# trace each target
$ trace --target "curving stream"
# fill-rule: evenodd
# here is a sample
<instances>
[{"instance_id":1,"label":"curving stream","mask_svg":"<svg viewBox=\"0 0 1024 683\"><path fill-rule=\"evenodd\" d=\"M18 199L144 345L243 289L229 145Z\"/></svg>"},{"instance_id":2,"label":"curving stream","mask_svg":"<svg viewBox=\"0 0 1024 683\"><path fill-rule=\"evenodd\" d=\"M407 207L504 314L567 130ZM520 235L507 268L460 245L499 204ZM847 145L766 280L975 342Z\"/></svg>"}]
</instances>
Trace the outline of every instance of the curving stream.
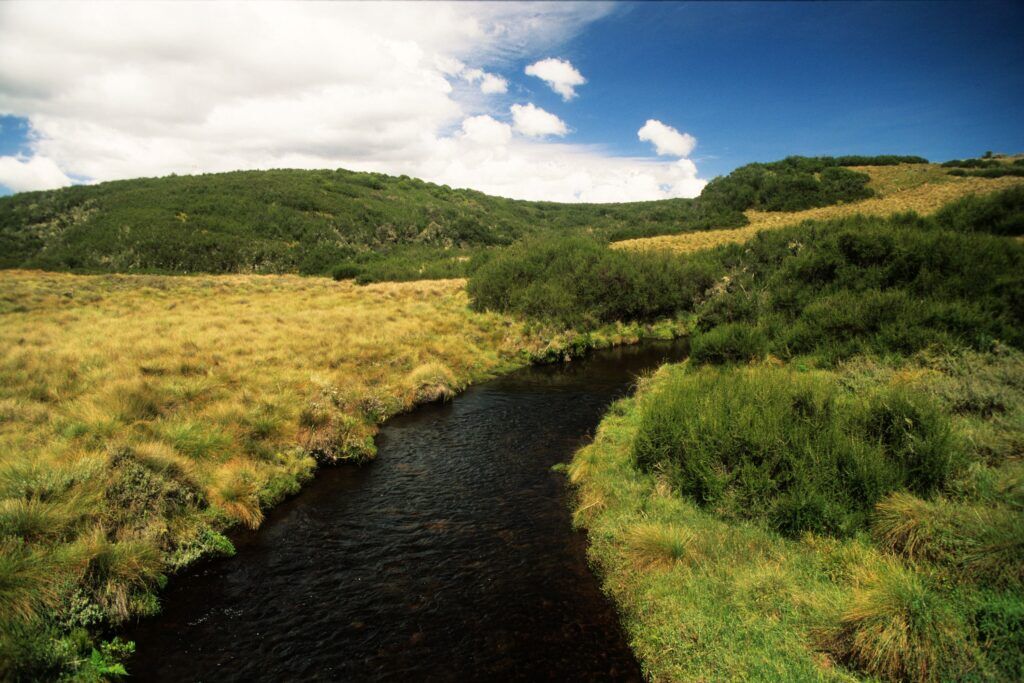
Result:
<instances>
[{"instance_id":1,"label":"curving stream","mask_svg":"<svg viewBox=\"0 0 1024 683\"><path fill-rule=\"evenodd\" d=\"M236 536L237 556L207 563L174 579L163 596L163 614L135 625L126 635L138 645L128 669L137 680L195 681L318 680L641 680L639 668L620 630L615 613L586 562L584 535L571 529L563 476L550 471L589 438L609 403L628 392L638 374L685 355L684 345L661 343L599 351L573 363L527 368L470 389L449 403L426 406L387 422L378 438L379 457L367 466L326 469L298 496L274 509L260 530Z\"/></svg>"}]
</instances>

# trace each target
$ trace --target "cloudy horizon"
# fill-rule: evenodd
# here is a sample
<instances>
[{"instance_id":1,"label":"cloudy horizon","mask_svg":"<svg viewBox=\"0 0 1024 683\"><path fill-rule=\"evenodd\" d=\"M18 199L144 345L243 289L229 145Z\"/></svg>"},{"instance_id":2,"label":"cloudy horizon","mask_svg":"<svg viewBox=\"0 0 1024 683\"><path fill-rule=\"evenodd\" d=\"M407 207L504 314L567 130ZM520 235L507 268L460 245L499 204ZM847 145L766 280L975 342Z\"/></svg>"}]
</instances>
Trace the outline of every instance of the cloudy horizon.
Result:
<instances>
[{"instance_id":1,"label":"cloudy horizon","mask_svg":"<svg viewBox=\"0 0 1024 683\"><path fill-rule=\"evenodd\" d=\"M689 155L697 141L667 121L657 121L649 157L615 155L599 145L573 142L573 105L588 80L558 49L565 41L612 9L608 4L407 4L397 7L379 4L85 4L9 3L0 8L0 114L27 127L22 148L0 157L0 183L15 192L134 177L266 168L343 168L401 174L513 198L564 201L624 201L696 196L705 184ZM539 93L550 89L564 106L557 113L536 103ZM652 129L652 121L636 120L633 135Z\"/></svg>"}]
</instances>

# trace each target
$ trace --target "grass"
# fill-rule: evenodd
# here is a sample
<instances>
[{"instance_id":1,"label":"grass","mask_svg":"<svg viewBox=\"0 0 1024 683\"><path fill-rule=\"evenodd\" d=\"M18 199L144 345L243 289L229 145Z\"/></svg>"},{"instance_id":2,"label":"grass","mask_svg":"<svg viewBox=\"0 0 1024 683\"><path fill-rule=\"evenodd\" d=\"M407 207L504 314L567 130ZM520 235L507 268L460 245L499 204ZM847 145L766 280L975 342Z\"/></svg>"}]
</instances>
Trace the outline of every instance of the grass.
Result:
<instances>
[{"instance_id":1,"label":"grass","mask_svg":"<svg viewBox=\"0 0 1024 683\"><path fill-rule=\"evenodd\" d=\"M1015 631L1024 601L1018 570L1022 565L1019 444L1024 434L1024 357L1017 351L998 356L967 352L954 356L921 354L895 364L861 358L834 369L807 371L770 362L712 370L683 365L667 366L640 383L637 395L613 405L592 442L577 453L568 471L577 491L575 521L589 530L591 560L600 568L605 587L620 608L630 640L650 680L1016 680L1024 665ZM727 495L711 506L680 488L671 468L637 466L637 448L645 449L652 415L671 411L670 402L686 397L694 409L676 414L673 428L700 438L682 452L700 448L721 453L715 437L688 431L691 425L714 423L733 439L754 441L753 426L734 415L718 420L720 408L773 410L805 415L791 403L745 396L740 385L776 393L789 382L811 384L837 401L861 402L866 392L882 395L912 391L926 397L967 447L969 461L928 496L903 489L882 497L855 533L780 531L768 515ZM1007 397L1005 413L963 409L957 397L965 382L980 382L988 393ZM830 415L844 420L851 414L834 406ZM748 471L733 482L756 482ZM1018 444L1005 449L1007 438Z\"/></svg>"},{"instance_id":2,"label":"grass","mask_svg":"<svg viewBox=\"0 0 1024 683\"><path fill-rule=\"evenodd\" d=\"M549 360L579 353L589 346L632 341L653 331L643 325L611 325L587 335L559 332L502 315L470 311L462 280L356 286L352 282L292 276L226 276L78 275L5 270L0 277L0 587L0 677L54 678L64 672L85 676L92 660L89 633L159 608L156 596L165 575L207 555L234 552L222 532L231 525L259 526L265 509L297 490L321 462L357 461L374 455L373 436L381 420L423 402L448 399L466 385L536 359Z\"/></svg>"},{"instance_id":3,"label":"grass","mask_svg":"<svg viewBox=\"0 0 1024 683\"><path fill-rule=\"evenodd\" d=\"M962 197L926 219L914 214L833 219L762 231L743 246L728 244L687 257L716 279L695 302L691 360L640 380L638 394L611 407L592 444L577 453L568 471L577 491L575 521L589 531L591 557L617 605L646 674L651 680L1020 680L1024 674L1024 464L1024 344L1021 337L1020 219L1024 192L1016 185L995 195ZM953 180L896 192L892 197L958 187ZM912 181L889 168L891 187Z\"/></svg>"},{"instance_id":4,"label":"grass","mask_svg":"<svg viewBox=\"0 0 1024 683\"><path fill-rule=\"evenodd\" d=\"M877 196L860 201L791 212L745 211L749 224L740 228L701 231L616 242L613 247L622 249L667 250L677 253L693 253L725 244L746 242L762 231L795 225L807 220L828 220L858 215L884 216L901 212L914 211L922 215L930 215L949 202L968 195L991 193L1023 185L1024 179L1009 177L995 179L979 178L956 178L937 165L925 164L892 166L860 167L856 169L872 176L868 187L874 189Z\"/></svg>"}]
</instances>

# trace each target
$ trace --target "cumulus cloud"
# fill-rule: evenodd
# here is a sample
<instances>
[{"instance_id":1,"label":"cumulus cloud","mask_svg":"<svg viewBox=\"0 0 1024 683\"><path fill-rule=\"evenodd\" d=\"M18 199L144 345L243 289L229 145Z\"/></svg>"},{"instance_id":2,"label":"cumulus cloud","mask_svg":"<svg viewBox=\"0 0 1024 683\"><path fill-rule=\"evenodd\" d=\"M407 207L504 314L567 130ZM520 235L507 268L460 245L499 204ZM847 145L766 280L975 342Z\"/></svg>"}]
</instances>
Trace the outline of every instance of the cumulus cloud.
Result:
<instances>
[{"instance_id":1,"label":"cumulus cloud","mask_svg":"<svg viewBox=\"0 0 1024 683\"><path fill-rule=\"evenodd\" d=\"M48 189L67 186L72 184L71 179L50 159L36 155L29 158L21 158L13 156L0 156L0 184L15 192Z\"/></svg>"},{"instance_id":2,"label":"cumulus cloud","mask_svg":"<svg viewBox=\"0 0 1024 683\"><path fill-rule=\"evenodd\" d=\"M638 130L638 136L641 141L651 142L654 146L657 154L669 156L686 157L692 152L697 142L694 137L686 133L681 133L674 128L654 119L650 119Z\"/></svg>"},{"instance_id":3,"label":"cumulus cloud","mask_svg":"<svg viewBox=\"0 0 1024 683\"><path fill-rule=\"evenodd\" d=\"M575 87L586 83L586 79L582 75L568 60L564 60L552 58L548 58L529 65L525 68L525 74L537 77L544 81L566 101L575 97Z\"/></svg>"},{"instance_id":4,"label":"cumulus cloud","mask_svg":"<svg viewBox=\"0 0 1024 683\"><path fill-rule=\"evenodd\" d=\"M542 136L565 136L569 126L553 115L536 108L502 122L504 105L493 104L509 86L500 74L509 63L549 52L609 10L609 6L586 3L403 4L399 7L376 3L147 3L51 4L0 2L0 113L27 118L31 128L25 156L0 158L0 183L14 190L63 186L75 178L99 181L142 176L268 168L344 168L402 174L513 197L567 201L649 199L697 194L703 181L674 161L614 157L599 148L550 141Z\"/></svg>"},{"instance_id":5,"label":"cumulus cloud","mask_svg":"<svg viewBox=\"0 0 1024 683\"><path fill-rule=\"evenodd\" d=\"M512 138L512 128L507 124L496 120L488 115L481 115L467 118L462 123L462 137L470 142L492 148L507 145Z\"/></svg>"},{"instance_id":6,"label":"cumulus cloud","mask_svg":"<svg viewBox=\"0 0 1024 683\"><path fill-rule=\"evenodd\" d=\"M508 81L500 76L488 73L481 79L480 88L481 92L488 94L502 94L507 92L508 86Z\"/></svg>"},{"instance_id":7,"label":"cumulus cloud","mask_svg":"<svg viewBox=\"0 0 1024 683\"><path fill-rule=\"evenodd\" d=\"M516 132L529 137L564 136L569 132L566 124L555 115L530 103L524 105L514 104L509 108L513 118L513 126Z\"/></svg>"}]
</instances>

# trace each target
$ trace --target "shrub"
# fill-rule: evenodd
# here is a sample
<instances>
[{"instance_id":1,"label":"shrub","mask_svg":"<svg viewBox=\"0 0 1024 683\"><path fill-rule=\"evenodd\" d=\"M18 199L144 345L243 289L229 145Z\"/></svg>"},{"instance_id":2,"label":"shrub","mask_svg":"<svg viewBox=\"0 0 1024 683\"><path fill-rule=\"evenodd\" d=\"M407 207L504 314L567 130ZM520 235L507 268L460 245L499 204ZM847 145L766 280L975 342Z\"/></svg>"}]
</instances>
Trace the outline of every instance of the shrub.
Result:
<instances>
[{"instance_id":1,"label":"shrub","mask_svg":"<svg viewBox=\"0 0 1024 683\"><path fill-rule=\"evenodd\" d=\"M943 228L963 232L986 232L999 235L1024 235L1024 187L1014 187L1002 192L984 196L971 195L950 203L943 207L935 216L935 222Z\"/></svg>"},{"instance_id":2,"label":"shrub","mask_svg":"<svg viewBox=\"0 0 1024 683\"><path fill-rule=\"evenodd\" d=\"M469 282L468 291L473 308L510 312L553 322L563 326L587 328L614 321L648 320L675 315L690 305L705 274L687 268L681 259L662 253L633 253L611 250L595 240L582 237L546 237L519 243L485 261L476 269Z\"/></svg>"},{"instance_id":3,"label":"shrub","mask_svg":"<svg viewBox=\"0 0 1024 683\"><path fill-rule=\"evenodd\" d=\"M833 381L784 369L761 366L756 368L700 369L676 373L641 404L640 426L633 444L633 454L641 469L663 471L679 493L727 517L759 520L791 537L808 530L846 536L866 527L873 506L891 491L904 489L927 492L943 487L962 464L959 446L950 435L947 419L923 397L902 395L898 404L887 391L860 399L842 393ZM895 424L905 418L910 424Z\"/></svg>"},{"instance_id":4,"label":"shrub","mask_svg":"<svg viewBox=\"0 0 1024 683\"><path fill-rule=\"evenodd\" d=\"M768 339L761 330L748 324L732 323L718 326L709 331L696 334L691 340L691 356L694 362L701 363L721 364L736 362L746 362L763 358L767 351Z\"/></svg>"}]
</instances>

